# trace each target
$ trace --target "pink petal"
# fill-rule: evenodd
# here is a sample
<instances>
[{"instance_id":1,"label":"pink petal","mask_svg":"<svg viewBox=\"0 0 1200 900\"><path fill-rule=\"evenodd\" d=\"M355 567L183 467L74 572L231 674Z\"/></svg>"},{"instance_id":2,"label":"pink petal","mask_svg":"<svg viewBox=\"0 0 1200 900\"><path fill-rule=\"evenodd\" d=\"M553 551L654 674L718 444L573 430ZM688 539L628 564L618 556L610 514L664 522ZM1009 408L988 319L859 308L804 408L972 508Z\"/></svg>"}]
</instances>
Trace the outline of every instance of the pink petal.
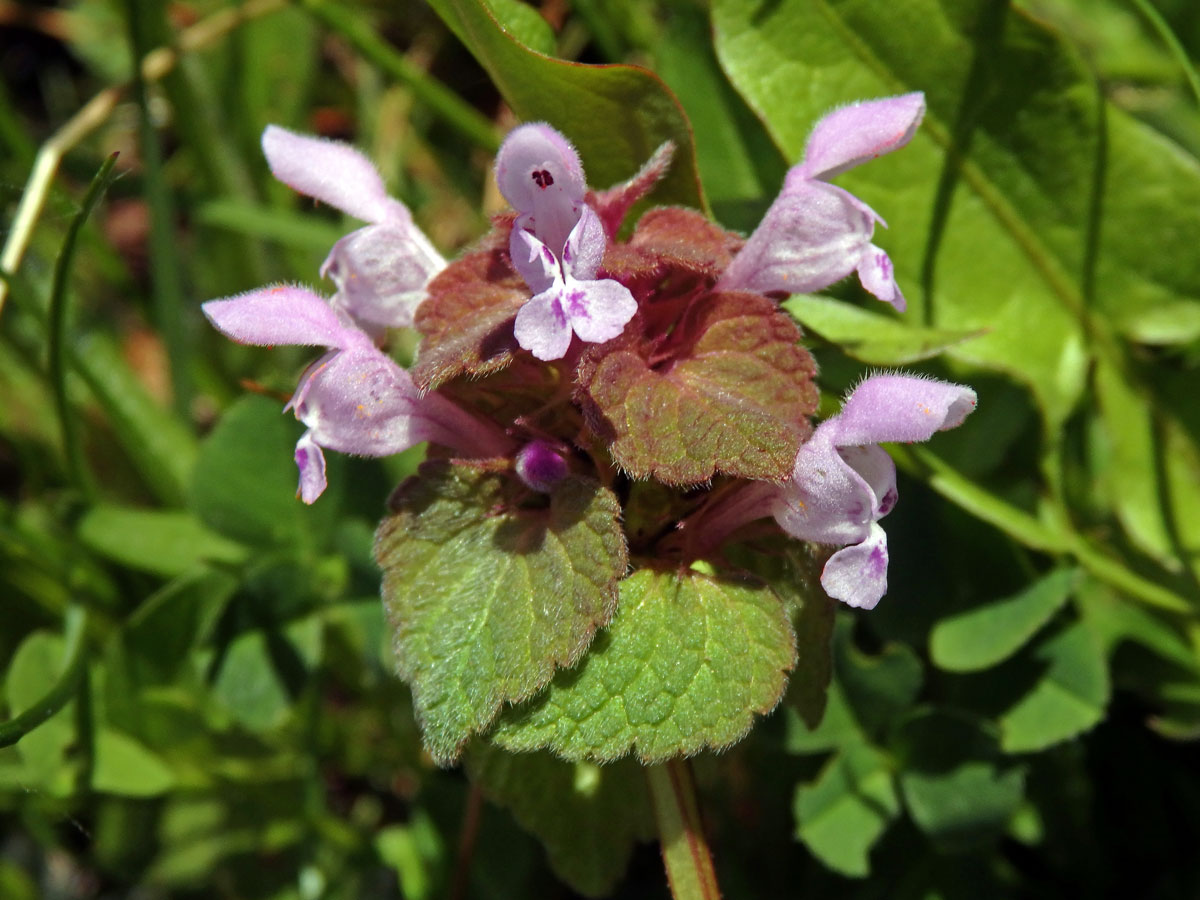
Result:
<instances>
[{"instance_id":1,"label":"pink petal","mask_svg":"<svg viewBox=\"0 0 1200 900\"><path fill-rule=\"evenodd\" d=\"M562 281L561 269L558 259L549 247L528 231L515 227L510 234L509 248L510 256L513 266L526 282L534 294L539 294L549 290Z\"/></svg>"},{"instance_id":2,"label":"pink petal","mask_svg":"<svg viewBox=\"0 0 1200 900\"><path fill-rule=\"evenodd\" d=\"M638 304L628 288L614 280L606 280L580 282L568 281L563 292L563 308L570 320L571 327L582 341L594 343L602 343L619 336L638 310Z\"/></svg>"},{"instance_id":3,"label":"pink petal","mask_svg":"<svg viewBox=\"0 0 1200 900\"><path fill-rule=\"evenodd\" d=\"M272 173L276 178L299 192L329 205L356 218L373 223L409 221L411 217L405 206L389 197L381 177L372 163L358 150L345 143L297 134L277 126L269 125L262 135L262 147Z\"/></svg>"},{"instance_id":4,"label":"pink petal","mask_svg":"<svg viewBox=\"0 0 1200 900\"><path fill-rule=\"evenodd\" d=\"M366 226L337 241L320 271L334 280L338 290L333 302L356 320L391 327L411 326L416 308L424 299L428 282L445 267L445 262L421 232L412 224Z\"/></svg>"},{"instance_id":5,"label":"pink petal","mask_svg":"<svg viewBox=\"0 0 1200 900\"><path fill-rule=\"evenodd\" d=\"M356 328L345 324L324 299L301 287L280 285L248 292L232 298L209 301L202 305L203 312L218 330L237 342L263 346L288 345L307 345L346 349L370 344L369 338Z\"/></svg>"},{"instance_id":6,"label":"pink petal","mask_svg":"<svg viewBox=\"0 0 1200 900\"><path fill-rule=\"evenodd\" d=\"M571 326L561 304L562 287L557 287L538 294L524 304L518 312L514 325L514 334L519 345L539 359L547 361L563 358L570 346L572 335Z\"/></svg>"},{"instance_id":7,"label":"pink petal","mask_svg":"<svg viewBox=\"0 0 1200 900\"><path fill-rule=\"evenodd\" d=\"M928 378L902 375L875 375L863 381L845 401L842 413L822 424L821 429L829 429L833 442L840 447L871 444L890 441L905 442L925 441L938 431L957 427L975 407L977 400L975 392L969 387Z\"/></svg>"},{"instance_id":8,"label":"pink petal","mask_svg":"<svg viewBox=\"0 0 1200 900\"><path fill-rule=\"evenodd\" d=\"M827 287L856 269L873 235L875 218L871 210L847 192L821 182L789 179L789 183L769 209L763 220L722 276L718 289L766 292L808 293Z\"/></svg>"},{"instance_id":9,"label":"pink petal","mask_svg":"<svg viewBox=\"0 0 1200 900\"><path fill-rule=\"evenodd\" d=\"M886 533L876 524L871 524L869 535L860 543L843 548L832 555L825 565L821 578L821 584L828 595L853 607L868 609L874 608L887 589L888 554Z\"/></svg>"},{"instance_id":10,"label":"pink petal","mask_svg":"<svg viewBox=\"0 0 1200 900\"><path fill-rule=\"evenodd\" d=\"M562 249L562 266L565 274L580 281L592 279L601 265L607 244L607 237L600 219L590 207L585 205L581 207L579 220L570 233Z\"/></svg>"},{"instance_id":11,"label":"pink petal","mask_svg":"<svg viewBox=\"0 0 1200 900\"><path fill-rule=\"evenodd\" d=\"M433 429L420 412L419 395L408 374L373 346L338 353L310 370L298 394L303 397L295 403L296 417L309 426L312 440L323 447L347 453L369 456L390 456L429 438Z\"/></svg>"},{"instance_id":12,"label":"pink petal","mask_svg":"<svg viewBox=\"0 0 1200 900\"><path fill-rule=\"evenodd\" d=\"M840 545L857 543L866 537L875 518L876 498L869 485L842 457L830 439L833 433L827 421L821 425L797 455L792 478L779 489L771 511L781 527L795 537L815 542Z\"/></svg>"},{"instance_id":13,"label":"pink petal","mask_svg":"<svg viewBox=\"0 0 1200 900\"><path fill-rule=\"evenodd\" d=\"M320 446L313 440L311 431L306 431L297 443L294 456L299 472L299 480L298 493L305 504L312 504L323 493L327 486L325 458Z\"/></svg>"},{"instance_id":14,"label":"pink petal","mask_svg":"<svg viewBox=\"0 0 1200 900\"><path fill-rule=\"evenodd\" d=\"M891 304L897 311L902 312L906 310L906 301L894 279L893 265L886 252L872 244L867 247L857 268L860 281L865 289L880 299Z\"/></svg>"},{"instance_id":15,"label":"pink petal","mask_svg":"<svg viewBox=\"0 0 1200 900\"><path fill-rule=\"evenodd\" d=\"M576 224L586 191L586 182L577 152L565 137L545 123L530 123L511 131L499 150L496 161L496 176L499 189L514 209L520 213L516 226L529 229L556 254L560 253L572 228Z\"/></svg>"},{"instance_id":16,"label":"pink petal","mask_svg":"<svg viewBox=\"0 0 1200 900\"><path fill-rule=\"evenodd\" d=\"M846 170L904 146L912 138L925 113L924 93L916 92L894 97L856 103L831 112L819 121L811 134L801 166L806 177L827 180Z\"/></svg>"}]
</instances>

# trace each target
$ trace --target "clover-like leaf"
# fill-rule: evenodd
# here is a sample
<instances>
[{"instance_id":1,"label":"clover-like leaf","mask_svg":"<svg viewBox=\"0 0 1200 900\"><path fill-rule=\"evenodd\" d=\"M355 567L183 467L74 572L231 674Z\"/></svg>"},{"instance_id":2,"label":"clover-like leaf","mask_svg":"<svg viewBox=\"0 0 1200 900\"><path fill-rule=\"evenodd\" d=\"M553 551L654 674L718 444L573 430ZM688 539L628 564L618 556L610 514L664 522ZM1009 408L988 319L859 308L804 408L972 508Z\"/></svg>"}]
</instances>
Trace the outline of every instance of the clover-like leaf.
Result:
<instances>
[{"instance_id":1,"label":"clover-like leaf","mask_svg":"<svg viewBox=\"0 0 1200 900\"><path fill-rule=\"evenodd\" d=\"M868 744L853 741L829 761L813 783L799 785L795 797L796 836L807 845L810 851L830 868L850 877L865 877L870 871L869 850L901 811L889 759L882 753Z\"/></svg>"},{"instance_id":2,"label":"clover-like leaf","mask_svg":"<svg viewBox=\"0 0 1200 900\"><path fill-rule=\"evenodd\" d=\"M597 638L584 663L574 671L559 673L544 694L503 714L492 737L500 746L519 751L547 748L567 759L609 761L633 751L646 763L730 745L744 736L757 716L773 709L784 691L787 673L795 663L795 639L783 604L770 589L754 581L711 577L695 572L679 575L642 569L622 581L620 607L612 625Z\"/></svg>"},{"instance_id":3,"label":"clover-like leaf","mask_svg":"<svg viewBox=\"0 0 1200 900\"><path fill-rule=\"evenodd\" d=\"M531 295L524 281L512 268L499 246L498 236L493 247L468 254L447 267L428 286L428 296L418 308L414 322L423 340L411 373L415 383L423 390L432 389L459 375L481 376L500 371L511 363L517 344L513 334L513 324L517 312Z\"/></svg>"},{"instance_id":4,"label":"clover-like leaf","mask_svg":"<svg viewBox=\"0 0 1200 900\"><path fill-rule=\"evenodd\" d=\"M580 368L581 402L590 427L608 443L614 460L634 478L653 477L673 485L702 483L718 472L760 480L781 480L791 472L799 446L812 430L808 418L816 409L815 362L799 343L800 333L792 321L764 296L726 291L699 299L671 337L680 348L661 360L661 351L632 339L614 343Z\"/></svg>"},{"instance_id":5,"label":"clover-like leaf","mask_svg":"<svg viewBox=\"0 0 1200 900\"><path fill-rule=\"evenodd\" d=\"M625 572L627 560L616 497L593 481L571 475L559 483L545 504L507 476L439 462L423 465L419 476L404 482L391 499L392 513L379 525L375 555L384 573L383 594L392 629L399 672L410 684L427 747L440 764L454 761L468 737L488 726L503 703L525 700L547 684L558 668L575 665L596 631L611 619L617 601L617 581Z\"/></svg>"}]
</instances>

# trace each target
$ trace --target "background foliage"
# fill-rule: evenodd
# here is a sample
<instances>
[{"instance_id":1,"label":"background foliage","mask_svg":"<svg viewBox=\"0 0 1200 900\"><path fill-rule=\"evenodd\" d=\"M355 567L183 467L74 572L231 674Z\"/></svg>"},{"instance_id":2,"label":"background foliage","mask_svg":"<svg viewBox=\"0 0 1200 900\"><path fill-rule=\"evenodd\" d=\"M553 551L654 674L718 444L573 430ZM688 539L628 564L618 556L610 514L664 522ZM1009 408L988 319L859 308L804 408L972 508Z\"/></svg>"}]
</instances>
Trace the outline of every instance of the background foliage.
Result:
<instances>
[{"instance_id":1,"label":"background foliage","mask_svg":"<svg viewBox=\"0 0 1200 900\"><path fill-rule=\"evenodd\" d=\"M351 5L324 0L247 4L240 24L219 1L79 0L67 8L3 4L0 185L6 236L39 144L102 89L129 84L64 163L0 315L0 711L0 785L0 897L262 897L666 895L640 772L627 760L605 767L472 745L464 772L439 770L420 749L411 696L393 674L370 539L389 491L420 459L330 460L330 491L311 509L296 501L291 450L300 426L278 412L307 354L233 346L202 322L198 303L274 280L309 281L345 224L270 179L257 144L267 122L355 141L444 251L466 248L501 204L487 174L500 134L518 119L548 119L577 142L593 185L625 179L666 136L681 149L656 201L703 206L728 228L752 229L823 111L849 100L924 89L930 113L912 145L838 180L889 219L881 235L911 304L904 318L886 314L849 281L824 296L788 300L834 393L871 367L903 365L973 384L981 404L966 426L923 449L897 447L903 501L887 521L893 560L890 594L872 614L838 613L826 715L812 725L813 697L793 696L731 752L694 760L721 880L729 896L1197 895L1200 828L1200 405L1200 80L1200 11L1187 1L917 0L879 4L826 0L577 0L530 7L513 0ZM127 82L153 47L188 43L216 15L214 38L160 77ZM82 225L88 183L111 151L122 151L105 197ZM587 62L637 62L647 69L567 67L540 54ZM74 254L55 270L72 228L81 225Z\"/></svg>"}]
</instances>

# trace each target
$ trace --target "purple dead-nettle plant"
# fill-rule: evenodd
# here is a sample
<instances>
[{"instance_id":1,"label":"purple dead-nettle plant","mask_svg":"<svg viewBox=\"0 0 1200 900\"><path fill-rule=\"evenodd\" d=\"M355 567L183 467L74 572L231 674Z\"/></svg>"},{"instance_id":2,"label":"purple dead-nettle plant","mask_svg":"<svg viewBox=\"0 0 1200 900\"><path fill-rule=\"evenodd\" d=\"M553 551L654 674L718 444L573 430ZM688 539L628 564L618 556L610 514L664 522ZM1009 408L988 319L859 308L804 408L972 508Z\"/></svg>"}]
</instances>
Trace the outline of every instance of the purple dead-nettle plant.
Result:
<instances>
[{"instance_id":1,"label":"purple dead-nettle plant","mask_svg":"<svg viewBox=\"0 0 1200 900\"><path fill-rule=\"evenodd\" d=\"M427 462L395 490L375 540L400 673L409 682L428 750L442 764L456 760L473 737L515 750L549 749L566 759L609 760L632 751L648 762L732 743L779 700L799 653L829 653L829 597L867 609L886 593L888 556L881 520L896 501L895 467L879 443L923 441L962 422L976 402L971 388L909 375L873 374L852 391L840 413L814 426L819 397L815 364L780 296L819 290L855 272L867 290L903 311L889 256L873 243L876 212L829 181L845 170L905 146L922 119L924 96L911 94L846 106L821 119L777 198L749 239L721 228L696 209L658 206L625 223L666 173L674 147L664 144L630 180L605 190L589 189L578 152L565 137L544 122L520 126L505 139L495 163L498 188L511 205L480 243L446 265L362 154L343 145L269 128L262 143L274 174L295 189L370 223L337 243L324 268L338 288L329 301L301 287L274 287L204 305L215 327L243 344L312 344L329 350L303 374L290 406L307 428L296 447L301 498L312 503L326 486L323 449L379 457L428 441ZM421 337L411 370L397 365L385 351L390 328L409 326ZM606 629L602 651L588 652L598 630ZM816 662L803 668L811 679L826 669Z\"/></svg>"}]
</instances>

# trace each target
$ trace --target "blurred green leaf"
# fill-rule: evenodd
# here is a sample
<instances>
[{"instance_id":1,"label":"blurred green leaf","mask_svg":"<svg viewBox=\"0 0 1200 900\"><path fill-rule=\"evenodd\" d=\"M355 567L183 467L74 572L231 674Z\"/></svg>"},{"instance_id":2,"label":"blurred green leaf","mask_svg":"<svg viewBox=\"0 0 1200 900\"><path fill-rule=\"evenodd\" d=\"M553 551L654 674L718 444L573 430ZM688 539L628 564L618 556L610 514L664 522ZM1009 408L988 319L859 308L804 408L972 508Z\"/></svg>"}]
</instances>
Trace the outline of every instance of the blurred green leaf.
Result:
<instances>
[{"instance_id":1,"label":"blurred green leaf","mask_svg":"<svg viewBox=\"0 0 1200 900\"><path fill-rule=\"evenodd\" d=\"M487 727L504 704L525 700L546 685L559 667L575 666L596 632L611 619L617 600L617 581L626 570L627 557L616 498L593 480L568 476L550 492L548 506L520 506L528 492L513 479L441 463L423 466L418 478L407 480L391 498L392 514L379 525L375 554L384 573L383 594L393 631L398 670L411 686L426 745L436 760L446 764L457 757L469 736Z\"/></svg>"},{"instance_id":2,"label":"blurred green leaf","mask_svg":"<svg viewBox=\"0 0 1200 900\"><path fill-rule=\"evenodd\" d=\"M131 568L168 577L177 576L206 561L236 564L245 560L248 552L245 547L209 530L190 513L183 511L141 509L111 505L99 505L90 510L79 523L79 539L92 551Z\"/></svg>"},{"instance_id":3,"label":"blurred green leaf","mask_svg":"<svg viewBox=\"0 0 1200 900\"><path fill-rule=\"evenodd\" d=\"M682 576L642 568L621 581L619 610L610 627L598 636L585 659L576 670L560 673L543 694L502 714L492 740L515 752L546 748L567 759L608 761L633 751L647 764L735 743L747 733L757 715L771 711L784 691L787 671L795 664L795 639L780 599L766 587L748 580L710 578L694 571Z\"/></svg>"},{"instance_id":4,"label":"blurred green leaf","mask_svg":"<svg viewBox=\"0 0 1200 900\"><path fill-rule=\"evenodd\" d=\"M499 25L516 41L530 50L548 56L554 56L556 47L556 39L551 28L535 7L519 0L484 0Z\"/></svg>"},{"instance_id":5,"label":"blurred green leaf","mask_svg":"<svg viewBox=\"0 0 1200 900\"><path fill-rule=\"evenodd\" d=\"M965 331L915 327L892 316L866 310L847 303L818 296L794 296L782 304L809 332L832 343L852 358L871 365L894 366L909 364L935 357L953 347L983 335L987 330Z\"/></svg>"},{"instance_id":6,"label":"blurred green leaf","mask_svg":"<svg viewBox=\"0 0 1200 900\"><path fill-rule=\"evenodd\" d=\"M868 735L878 737L883 735L905 714L916 698L923 681L923 667L915 653L906 644L894 643L886 645L878 655L867 655L854 646L852 636L853 626L850 618L844 615L838 621L834 635L834 656L836 679L857 721Z\"/></svg>"},{"instance_id":7,"label":"blurred green leaf","mask_svg":"<svg viewBox=\"0 0 1200 900\"><path fill-rule=\"evenodd\" d=\"M1154 407L1143 394L1132 389L1111 366L1101 363L1096 370L1096 391L1101 418L1102 440L1107 444L1103 468L1096 474L1107 487L1107 495L1132 542L1170 571L1178 573L1190 566L1192 578L1200 577L1200 452L1176 421Z\"/></svg>"},{"instance_id":8,"label":"blurred green leaf","mask_svg":"<svg viewBox=\"0 0 1200 900\"><path fill-rule=\"evenodd\" d=\"M191 485L189 505L202 522L214 530L235 540L257 545L295 546L302 543L304 535L303 505L296 497L296 479L293 460L293 445L299 428L282 415L278 404L265 397L247 394L226 410L217 425L202 443Z\"/></svg>"},{"instance_id":9,"label":"blurred green leaf","mask_svg":"<svg viewBox=\"0 0 1200 900\"><path fill-rule=\"evenodd\" d=\"M23 782L56 796L66 796L73 792L73 772L68 760L69 750L77 735L72 716L74 705L73 700L18 741L16 748L24 765ZM64 671L65 657L65 641L58 634L36 630L28 635L19 646L6 672L5 691L9 709L15 714L29 709L47 694Z\"/></svg>"},{"instance_id":10,"label":"blurred green leaf","mask_svg":"<svg viewBox=\"0 0 1200 900\"><path fill-rule=\"evenodd\" d=\"M591 66L550 59L529 50L503 31L480 0L432 0L433 7L485 68L515 113L524 121L546 120L572 140L580 153L590 183L602 188L630 178L664 141L670 140L677 146L673 166L654 191L653 198L662 204L675 203L704 208L690 126L676 98L655 74L646 69L625 65Z\"/></svg>"},{"instance_id":11,"label":"blurred green leaf","mask_svg":"<svg viewBox=\"0 0 1200 900\"><path fill-rule=\"evenodd\" d=\"M314 616L290 623L280 630L253 630L242 633L228 647L213 687L213 697L242 725L251 731L262 732L277 727L293 712L293 705L298 688L295 679L304 677L319 658L322 634L320 620Z\"/></svg>"},{"instance_id":12,"label":"blurred green leaf","mask_svg":"<svg viewBox=\"0 0 1200 900\"><path fill-rule=\"evenodd\" d=\"M1069 599L1078 580L1078 571L1070 569L1057 569L1015 595L944 618L936 624L930 636L930 655L936 665L947 671L964 672L986 669L1006 659L1027 643Z\"/></svg>"},{"instance_id":13,"label":"blurred green leaf","mask_svg":"<svg viewBox=\"0 0 1200 900\"><path fill-rule=\"evenodd\" d=\"M706 11L698 4L676 4L649 50L654 54L654 68L680 100L691 123L696 145L697 162L705 191L719 220L729 227L751 232L782 183L787 166L761 123L725 78L714 54Z\"/></svg>"},{"instance_id":14,"label":"blurred green leaf","mask_svg":"<svg viewBox=\"0 0 1200 900\"><path fill-rule=\"evenodd\" d=\"M986 731L982 722L966 716L927 709L901 725L897 736L898 754L903 761L898 778L905 805L915 824L943 850L964 850L1001 837L1024 798L1024 770L1011 765L1001 766L996 736Z\"/></svg>"},{"instance_id":15,"label":"blurred green leaf","mask_svg":"<svg viewBox=\"0 0 1200 900\"><path fill-rule=\"evenodd\" d=\"M553 870L576 891L592 897L609 896L627 869L635 842L652 840L656 832L642 765L627 759L603 767L586 762L566 762L545 752L513 754L479 741L467 751L465 759L468 772L490 799L511 810L518 822L542 841Z\"/></svg>"},{"instance_id":16,"label":"blurred green leaf","mask_svg":"<svg viewBox=\"0 0 1200 900\"><path fill-rule=\"evenodd\" d=\"M97 732L95 747L95 765L92 778L92 787L99 792L132 797L151 797L161 795L171 790L175 783L175 778L170 768L159 756L131 737L113 729L102 728Z\"/></svg>"},{"instance_id":17,"label":"blurred green leaf","mask_svg":"<svg viewBox=\"0 0 1200 900\"><path fill-rule=\"evenodd\" d=\"M172 680L182 669L191 663L190 653L207 639L239 584L233 576L217 570L201 569L180 576L147 598L128 620L122 639L132 665L134 680L140 684L159 683Z\"/></svg>"},{"instance_id":18,"label":"blurred green leaf","mask_svg":"<svg viewBox=\"0 0 1200 900\"><path fill-rule=\"evenodd\" d=\"M865 744L852 742L831 758L815 781L797 788L794 804L796 835L816 857L832 869L850 877L866 877L871 870L867 853L899 813L900 805L888 760L881 752Z\"/></svg>"},{"instance_id":19,"label":"blurred green leaf","mask_svg":"<svg viewBox=\"0 0 1200 900\"><path fill-rule=\"evenodd\" d=\"M1110 696L1108 669L1098 639L1084 623L1070 626L1035 648L1031 658L1044 667L1044 671L1031 691L1000 716L1001 746L1006 753L1027 753L1039 751L1091 729L1103 718Z\"/></svg>"},{"instance_id":20,"label":"blurred green leaf","mask_svg":"<svg viewBox=\"0 0 1200 900\"><path fill-rule=\"evenodd\" d=\"M435 895L435 875L445 854L445 846L435 824L423 810L418 809L411 820L402 825L390 825L383 828L375 835L374 845L382 860L396 871L402 897L406 900L428 900Z\"/></svg>"}]
</instances>

